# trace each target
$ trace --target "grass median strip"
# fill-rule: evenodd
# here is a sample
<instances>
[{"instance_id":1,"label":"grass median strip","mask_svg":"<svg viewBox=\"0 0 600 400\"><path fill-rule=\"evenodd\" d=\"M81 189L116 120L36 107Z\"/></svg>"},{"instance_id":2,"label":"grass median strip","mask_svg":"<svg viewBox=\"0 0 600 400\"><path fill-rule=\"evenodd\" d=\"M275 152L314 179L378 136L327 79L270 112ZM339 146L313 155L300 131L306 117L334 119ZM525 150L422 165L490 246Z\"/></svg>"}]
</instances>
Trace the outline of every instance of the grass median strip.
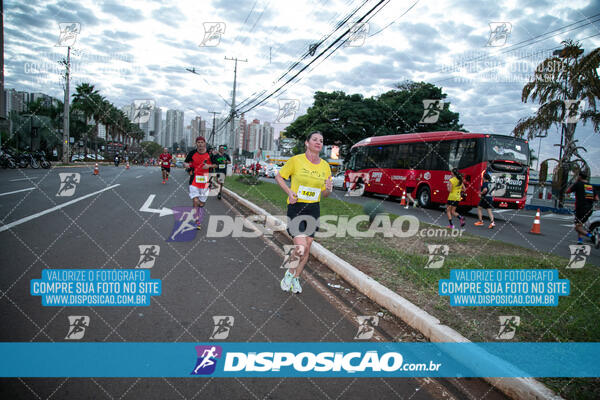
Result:
<instances>
[{"instance_id":1,"label":"grass median strip","mask_svg":"<svg viewBox=\"0 0 600 400\"><path fill-rule=\"evenodd\" d=\"M316 240L331 251L391 289L433 315L472 341L499 341L500 316L520 316L520 322L512 341L527 342L596 342L600 340L600 277L597 267L588 264L582 269L565 269L569 259L506 243L464 233L459 237L444 236L434 237L422 237L418 235L407 237L386 237L380 232L373 237L333 237ZM450 269L558 269L560 279L569 279L571 292L568 296L561 296L557 307L534 306L530 307L451 307L448 298L438 295L438 283L440 279L449 279ZM284 215L286 208L286 196L276 183L262 182L256 185L247 185L233 178L227 181L225 186L274 215ZM542 379L554 390L566 398L599 398L594 395L600 393L600 379ZM363 206L327 198L321 201L321 215L347 216L352 217L364 214ZM428 245L447 245L449 250L442 267L437 269L425 269L429 258ZM420 222L419 230L426 228L440 233L440 228ZM368 230L368 222L359 224L359 230ZM391 221L399 216L389 214ZM588 392L593 397L585 397Z\"/></svg>"}]
</instances>

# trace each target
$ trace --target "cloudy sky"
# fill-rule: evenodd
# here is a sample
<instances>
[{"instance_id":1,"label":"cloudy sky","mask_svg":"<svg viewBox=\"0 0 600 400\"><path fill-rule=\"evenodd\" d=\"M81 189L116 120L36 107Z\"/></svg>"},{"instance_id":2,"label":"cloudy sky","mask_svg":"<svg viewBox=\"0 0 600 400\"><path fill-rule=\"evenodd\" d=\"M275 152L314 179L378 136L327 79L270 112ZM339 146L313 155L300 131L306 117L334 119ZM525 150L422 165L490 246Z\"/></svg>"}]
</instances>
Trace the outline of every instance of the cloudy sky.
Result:
<instances>
[{"instance_id":1,"label":"cloudy sky","mask_svg":"<svg viewBox=\"0 0 600 400\"><path fill-rule=\"evenodd\" d=\"M209 1L57 1L25 2L4 1L5 88L45 93L61 99L63 88L58 61L66 56L66 47L56 47L60 40L60 24L78 22L80 29L73 46L73 83L90 82L118 108L137 99L154 99L159 107L184 110L186 123L196 115L211 120L210 110L227 115L232 91L234 62L224 57L248 61L238 63L236 104L265 92L265 98L302 68L307 67L299 76L281 90L246 114L246 119L277 122L279 99L297 99L300 105L296 116L301 115L311 105L314 92L340 90L374 96L389 90L397 83L406 79L431 82L443 87L452 110L460 113L460 122L470 131L508 134L520 118L530 115L537 109L535 104L522 104L520 92L536 66L567 38L579 40L586 51L600 47L600 3L592 0L550 1L482 1L370 0L300 1L251 0L244 2L231 0ZM600 175L600 137L588 126L578 126L576 136L587 150L586 158L591 164L595 175ZM368 24L352 35L346 45L317 57L350 27L349 23L336 31L338 24L354 11L353 21L367 14ZM559 129L550 130L548 138L531 142L537 154L541 142L541 158L556 157ZM302 59L311 44L324 40L313 55ZM490 34L500 23L510 32L507 36ZM211 27L222 32L211 39L204 31ZM285 124L275 123L276 131L285 128ZM284 76L294 63L301 60L299 64ZM185 69L194 67L196 75Z\"/></svg>"}]
</instances>

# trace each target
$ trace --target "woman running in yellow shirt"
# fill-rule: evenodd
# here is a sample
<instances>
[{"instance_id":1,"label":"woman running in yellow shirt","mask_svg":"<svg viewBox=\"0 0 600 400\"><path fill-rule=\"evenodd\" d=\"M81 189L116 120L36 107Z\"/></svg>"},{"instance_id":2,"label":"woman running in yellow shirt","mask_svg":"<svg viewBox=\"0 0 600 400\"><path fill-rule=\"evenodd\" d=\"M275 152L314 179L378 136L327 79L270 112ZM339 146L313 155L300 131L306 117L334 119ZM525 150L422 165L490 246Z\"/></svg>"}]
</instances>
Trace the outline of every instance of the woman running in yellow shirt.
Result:
<instances>
[{"instance_id":1,"label":"woman running in yellow shirt","mask_svg":"<svg viewBox=\"0 0 600 400\"><path fill-rule=\"evenodd\" d=\"M450 179L448 185L449 195L447 201L446 213L449 221L448 228L454 228L452 217L455 216L459 218L461 227L465 226L465 221L464 217L458 214L456 210L459 203L462 199L461 193L463 189L463 179L462 175L457 168L453 168L451 171L453 175Z\"/></svg>"},{"instance_id":2,"label":"woman running in yellow shirt","mask_svg":"<svg viewBox=\"0 0 600 400\"><path fill-rule=\"evenodd\" d=\"M323 135L319 132L311 132L305 142L306 152L290 158L280 170L275 179L288 196L287 202L288 206L287 214L288 218L288 233L292 236L295 247L295 255L299 260L297 267L288 269L280 283L281 289L295 293L301 293L302 289L300 285L299 278L309 257L311 245L318 227L318 220L320 216L320 202L321 196L327 197L332 192L333 186L330 166L326 161L319 158L319 154L323 146ZM284 181L291 177L291 189Z\"/></svg>"}]
</instances>

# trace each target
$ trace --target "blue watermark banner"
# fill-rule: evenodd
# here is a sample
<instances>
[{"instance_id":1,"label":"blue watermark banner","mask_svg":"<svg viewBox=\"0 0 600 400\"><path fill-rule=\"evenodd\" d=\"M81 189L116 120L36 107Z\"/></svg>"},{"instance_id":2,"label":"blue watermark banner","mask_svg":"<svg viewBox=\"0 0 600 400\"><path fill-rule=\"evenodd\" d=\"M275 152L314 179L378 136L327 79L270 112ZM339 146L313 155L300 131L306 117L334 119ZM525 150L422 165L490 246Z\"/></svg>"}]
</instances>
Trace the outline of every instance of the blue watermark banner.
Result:
<instances>
[{"instance_id":1,"label":"blue watermark banner","mask_svg":"<svg viewBox=\"0 0 600 400\"><path fill-rule=\"evenodd\" d=\"M44 269L41 279L31 279L30 284L30 295L42 297L42 306L150 306L151 296L159 296L162 291L160 279L150 279L150 269Z\"/></svg>"},{"instance_id":2,"label":"blue watermark banner","mask_svg":"<svg viewBox=\"0 0 600 400\"><path fill-rule=\"evenodd\" d=\"M0 377L600 377L600 343L361 343L168 343L0 343Z\"/></svg>"},{"instance_id":3,"label":"blue watermark banner","mask_svg":"<svg viewBox=\"0 0 600 400\"><path fill-rule=\"evenodd\" d=\"M559 279L558 270L554 269L460 269L450 271L450 279L441 279L438 283L438 292L440 296L450 296L450 306L558 306L559 296L566 296L570 294L570 281L566 279Z\"/></svg>"}]
</instances>

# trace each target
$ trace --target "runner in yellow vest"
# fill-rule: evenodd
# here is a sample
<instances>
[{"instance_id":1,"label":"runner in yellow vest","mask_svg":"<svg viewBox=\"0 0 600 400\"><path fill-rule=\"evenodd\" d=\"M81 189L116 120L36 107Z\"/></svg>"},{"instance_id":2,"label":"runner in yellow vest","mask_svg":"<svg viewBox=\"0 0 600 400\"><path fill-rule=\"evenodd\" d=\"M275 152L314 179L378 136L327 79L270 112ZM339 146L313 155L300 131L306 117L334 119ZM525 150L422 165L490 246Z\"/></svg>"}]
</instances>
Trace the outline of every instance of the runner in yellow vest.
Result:
<instances>
[{"instance_id":1,"label":"runner in yellow vest","mask_svg":"<svg viewBox=\"0 0 600 400\"><path fill-rule=\"evenodd\" d=\"M454 225L452 219L453 215L459 218L461 227L465 225L465 221L464 217L458 214L456 210L459 203L462 199L461 193L463 189L463 179L462 175L456 167L451 170L453 176L449 179L448 186L449 193L447 201L446 213L449 221L448 227L453 229Z\"/></svg>"},{"instance_id":2,"label":"runner in yellow vest","mask_svg":"<svg viewBox=\"0 0 600 400\"><path fill-rule=\"evenodd\" d=\"M280 284L282 290L300 294L302 290L300 285L299 278L309 257L310 249L315 233L318 228L318 220L320 216L320 201L322 196L327 197L332 192L333 186L330 166L326 161L319 158L319 154L323 146L323 135L319 132L311 132L305 142L306 152L290 158L280 170L275 179L288 196L287 202L288 206L287 214L288 218L288 233L292 236L295 247L295 257L299 258L298 265L294 268L288 268ZM285 180L291 177L291 187L287 187Z\"/></svg>"}]
</instances>

